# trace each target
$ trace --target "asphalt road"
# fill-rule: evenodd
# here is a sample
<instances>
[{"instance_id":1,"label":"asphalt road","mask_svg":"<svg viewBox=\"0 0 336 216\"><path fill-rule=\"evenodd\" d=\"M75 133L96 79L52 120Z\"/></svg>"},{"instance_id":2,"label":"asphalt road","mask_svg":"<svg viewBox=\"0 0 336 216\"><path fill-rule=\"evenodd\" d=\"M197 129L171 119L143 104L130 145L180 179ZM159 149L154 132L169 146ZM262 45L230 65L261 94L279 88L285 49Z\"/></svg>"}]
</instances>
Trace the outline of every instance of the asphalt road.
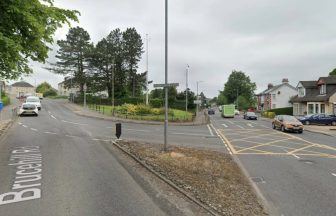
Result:
<instances>
[{"instance_id":1,"label":"asphalt road","mask_svg":"<svg viewBox=\"0 0 336 216\"><path fill-rule=\"evenodd\" d=\"M336 215L336 145L335 138L330 136L304 131L303 134L289 133L283 133L279 131L271 129L271 123L263 120L245 120L241 117L236 116L234 119L224 119L217 114L211 118L213 126L223 138L226 145L231 153L236 155L242 163L261 191L273 208L274 213L286 216L313 216L317 215L324 216Z\"/></svg>"},{"instance_id":2,"label":"asphalt road","mask_svg":"<svg viewBox=\"0 0 336 216\"><path fill-rule=\"evenodd\" d=\"M119 161L105 146L114 136L114 125L108 121L87 118L78 116L56 101L44 100L42 110L38 117L21 117L8 132L0 144L0 215L22 216L53 215L99 216L114 215L182 215L181 211L173 209L160 194L138 182ZM212 136L207 126L191 128L174 128L170 131L171 143L198 146L205 145L225 151L219 138ZM150 126L126 124L123 127L123 137L159 143L162 138L162 126Z\"/></svg>"}]
</instances>

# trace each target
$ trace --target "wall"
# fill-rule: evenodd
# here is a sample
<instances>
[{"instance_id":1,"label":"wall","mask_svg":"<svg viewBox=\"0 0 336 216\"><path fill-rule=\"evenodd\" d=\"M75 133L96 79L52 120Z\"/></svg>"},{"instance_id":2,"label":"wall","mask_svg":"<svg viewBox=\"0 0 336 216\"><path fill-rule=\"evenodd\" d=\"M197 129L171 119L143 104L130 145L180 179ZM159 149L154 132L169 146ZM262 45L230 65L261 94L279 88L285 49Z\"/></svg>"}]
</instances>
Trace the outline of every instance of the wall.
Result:
<instances>
[{"instance_id":1,"label":"wall","mask_svg":"<svg viewBox=\"0 0 336 216\"><path fill-rule=\"evenodd\" d=\"M286 85L284 85L269 93L272 94L276 94L275 99L271 95L271 106L273 106L273 104L276 104L276 108L292 107L292 104L289 102L291 97L292 97L298 94L297 91L298 90L293 89ZM277 93L280 91L280 94Z\"/></svg>"}]
</instances>

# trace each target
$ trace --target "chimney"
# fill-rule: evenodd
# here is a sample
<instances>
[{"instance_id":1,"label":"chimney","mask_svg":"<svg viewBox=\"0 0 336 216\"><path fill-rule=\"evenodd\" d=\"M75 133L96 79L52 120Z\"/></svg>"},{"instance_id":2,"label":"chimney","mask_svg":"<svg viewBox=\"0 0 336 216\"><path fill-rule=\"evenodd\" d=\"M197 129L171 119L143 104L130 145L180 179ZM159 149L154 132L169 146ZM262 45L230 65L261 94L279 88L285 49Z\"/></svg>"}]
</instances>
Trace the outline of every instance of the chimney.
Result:
<instances>
[{"instance_id":1,"label":"chimney","mask_svg":"<svg viewBox=\"0 0 336 216\"><path fill-rule=\"evenodd\" d=\"M288 78L283 78L282 81L282 83L289 83L289 82Z\"/></svg>"},{"instance_id":2,"label":"chimney","mask_svg":"<svg viewBox=\"0 0 336 216\"><path fill-rule=\"evenodd\" d=\"M274 87L272 83L269 83L268 85L268 89L270 89Z\"/></svg>"}]
</instances>

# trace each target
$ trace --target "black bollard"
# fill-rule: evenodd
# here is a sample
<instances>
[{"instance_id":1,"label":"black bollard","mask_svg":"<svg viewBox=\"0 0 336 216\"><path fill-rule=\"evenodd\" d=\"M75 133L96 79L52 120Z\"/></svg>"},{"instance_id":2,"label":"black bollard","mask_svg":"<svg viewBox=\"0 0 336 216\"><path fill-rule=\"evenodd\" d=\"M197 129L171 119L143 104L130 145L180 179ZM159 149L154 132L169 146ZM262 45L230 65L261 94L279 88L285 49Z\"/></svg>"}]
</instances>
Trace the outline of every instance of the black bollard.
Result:
<instances>
[{"instance_id":1,"label":"black bollard","mask_svg":"<svg viewBox=\"0 0 336 216\"><path fill-rule=\"evenodd\" d=\"M122 130L121 127L121 123L116 123L116 134L115 134L118 140L120 138Z\"/></svg>"}]
</instances>

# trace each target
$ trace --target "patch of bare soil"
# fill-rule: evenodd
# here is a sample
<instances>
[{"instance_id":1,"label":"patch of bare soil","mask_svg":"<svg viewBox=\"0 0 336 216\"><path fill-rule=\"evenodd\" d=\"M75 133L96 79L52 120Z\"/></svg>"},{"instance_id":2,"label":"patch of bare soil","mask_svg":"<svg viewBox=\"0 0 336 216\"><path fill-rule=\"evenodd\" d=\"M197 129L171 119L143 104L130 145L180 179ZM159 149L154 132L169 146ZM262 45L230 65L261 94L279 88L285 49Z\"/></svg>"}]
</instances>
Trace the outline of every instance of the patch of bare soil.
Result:
<instances>
[{"instance_id":1,"label":"patch of bare soil","mask_svg":"<svg viewBox=\"0 0 336 216\"><path fill-rule=\"evenodd\" d=\"M262 206L258 201L256 196L253 192L246 178L237 165L229 155L218 152L206 150L202 150L172 146L168 152L162 152L158 145L145 144L136 142L130 142L122 141L117 143L144 162L152 168L173 182L203 203L213 208L222 215L266 215Z\"/></svg>"}]
</instances>

